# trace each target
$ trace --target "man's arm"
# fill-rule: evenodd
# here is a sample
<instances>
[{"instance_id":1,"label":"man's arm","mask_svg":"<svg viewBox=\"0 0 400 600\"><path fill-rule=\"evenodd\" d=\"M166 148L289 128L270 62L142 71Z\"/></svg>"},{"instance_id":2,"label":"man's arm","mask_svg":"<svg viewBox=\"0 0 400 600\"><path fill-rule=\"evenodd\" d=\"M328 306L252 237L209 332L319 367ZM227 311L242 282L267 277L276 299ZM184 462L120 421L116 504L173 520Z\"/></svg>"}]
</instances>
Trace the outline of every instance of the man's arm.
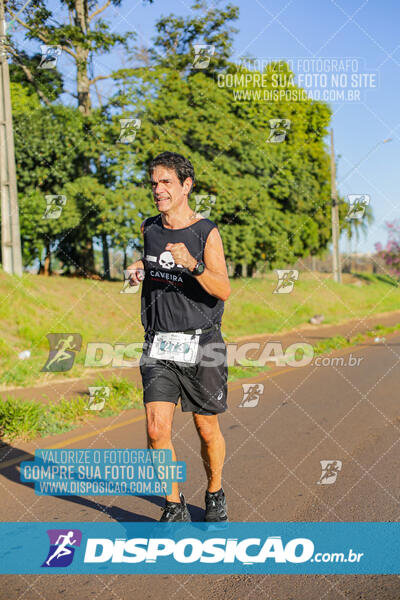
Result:
<instances>
[{"instance_id":1,"label":"man's arm","mask_svg":"<svg viewBox=\"0 0 400 600\"><path fill-rule=\"evenodd\" d=\"M206 243L204 251L204 262L206 267L201 275L196 276L197 280L208 293L224 301L228 299L231 291L230 286L225 259L222 241L218 229L214 227L209 234ZM174 258L176 264L182 264L192 272L198 261L191 255L186 247L182 242L177 244L167 244L166 250L170 250Z\"/></svg>"},{"instance_id":2,"label":"man's arm","mask_svg":"<svg viewBox=\"0 0 400 600\"><path fill-rule=\"evenodd\" d=\"M127 267L127 270L132 271L129 278L130 285L138 285L141 283L142 279L139 278L141 273L144 269L144 265L143 260L139 259ZM144 227L145 219L141 224L140 229L143 236Z\"/></svg>"}]
</instances>

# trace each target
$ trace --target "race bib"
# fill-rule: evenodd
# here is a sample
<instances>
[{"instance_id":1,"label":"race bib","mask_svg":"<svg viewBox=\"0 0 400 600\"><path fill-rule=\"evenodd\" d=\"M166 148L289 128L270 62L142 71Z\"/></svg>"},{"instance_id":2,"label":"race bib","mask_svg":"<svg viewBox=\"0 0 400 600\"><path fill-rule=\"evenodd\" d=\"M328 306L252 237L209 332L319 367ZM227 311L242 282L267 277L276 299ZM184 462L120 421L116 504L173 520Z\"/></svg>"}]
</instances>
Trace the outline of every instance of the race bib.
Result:
<instances>
[{"instance_id":1,"label":"race bib","mask_svg":"<svg viewBox=\"0 0 400 600\"><path fill-rule=\"evenodd\" d=\"M161 332L157 332L154 337L149 356L155 358L193 364L195 363L196 359L199 342L199 335L195 335L172 332L165 333Z\"/></svg>"}]
</instances>

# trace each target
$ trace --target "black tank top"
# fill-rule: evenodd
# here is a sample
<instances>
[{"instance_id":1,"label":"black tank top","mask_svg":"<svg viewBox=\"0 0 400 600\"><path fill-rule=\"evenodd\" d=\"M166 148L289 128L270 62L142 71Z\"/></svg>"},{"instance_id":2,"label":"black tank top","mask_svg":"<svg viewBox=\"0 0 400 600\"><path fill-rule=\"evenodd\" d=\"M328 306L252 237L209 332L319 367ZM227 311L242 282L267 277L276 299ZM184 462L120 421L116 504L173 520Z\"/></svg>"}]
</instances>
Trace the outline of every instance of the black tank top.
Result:
<instances>
[{"instance_id":1,"label":"black tank top","mask_svg":"<svg viewBox=\"0 0 400 600\"><path fill-rule=\"evenodd\" d=\"M146 219L144 226L144 255L145 277L143 283L141 299L141 321L146 332L151 329L164 332L181 331L200 328L205 329L217 323L220 323L224 309L224 302L208 293L204 289L188 269L176 265L170 252L165 250L165 246L169 243L184 243L192 256L198 260L203 260L206 241L210 231L217 225L208 219L204 218L185 228L179 229L170 229L163 226L160 214Z\"/></svg>"}]
</instances>

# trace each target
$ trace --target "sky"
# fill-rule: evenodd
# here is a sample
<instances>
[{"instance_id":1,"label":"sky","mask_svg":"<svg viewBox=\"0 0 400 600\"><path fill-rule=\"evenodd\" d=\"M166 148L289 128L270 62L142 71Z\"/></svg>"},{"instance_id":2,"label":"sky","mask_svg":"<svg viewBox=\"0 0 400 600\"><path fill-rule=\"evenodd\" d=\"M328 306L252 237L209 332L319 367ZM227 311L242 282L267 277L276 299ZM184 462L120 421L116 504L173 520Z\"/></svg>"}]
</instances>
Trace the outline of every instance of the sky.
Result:
<instances>
[{"instance_id":1,"label":"sky","mask_svg":"<svg viewBox=\"0 0 400 600\"><path fill-rule=\"evenodd\" d=\"M368 195L375 221L369 226L367 235L350 243L341 236L341 252L373 252L376 242L387 242L385 222L400 219L400 151L400 118L399 114L400 70L400 42L398 34L398 25L400 21L400 3L396 0L282 0L233 0L233 4L239 7L240 15L234 26L238 29L233 42L234 61L248 55L261 60L274 59L290 60L295 74L305 82L308 73L307 89L312 93L323 92L324 75L335 101L330 102L333 112L331 124L334 131L338 190L341 195ZM154 26L159 17L171 14L186 16L191 14L191 0L156 0L150 5L134 0L123 0L118 8L110 7L103 15L112 21L114 31L136 31L139 42L148 47L155 34ZM122 66L120 55L114 54L94 61L95 76ZM343 85L344 98L337 98L338 88L332 83L332 69L340 69L346 78ZM67 73L66 86L73 83L73 72L65 63L62 72ZM60 5L52 0L48 5L55 9ZM351 101L351 93L359 95L359 99ZM216 6L223 7L227 2L219 1ZM101 89L107 92L107 83Z\"/></svg>"}]
</instances>

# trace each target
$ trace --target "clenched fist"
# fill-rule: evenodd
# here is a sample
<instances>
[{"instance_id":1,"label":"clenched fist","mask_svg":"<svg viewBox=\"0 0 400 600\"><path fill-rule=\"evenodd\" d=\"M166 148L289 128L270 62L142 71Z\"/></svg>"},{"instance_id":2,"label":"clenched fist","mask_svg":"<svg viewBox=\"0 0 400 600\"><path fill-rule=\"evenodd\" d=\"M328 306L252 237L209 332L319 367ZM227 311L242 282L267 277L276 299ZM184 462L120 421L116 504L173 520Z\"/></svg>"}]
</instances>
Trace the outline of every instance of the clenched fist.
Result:
<instances>
[{"instance_id":1,"label":"clenched fist","mask_svg":"<svg viewBox=\"0 0 400 600\"><path fill-rule=\"evenodd\" d=\"M185 267L191 270L194 268L197 263L196 259L190 254L187 248L184 243L168 243L164 249L170 251L172 255L176 265L180 266Z\"/></svg>"},{"instance_id":2,"label":"clenched fist","mask_svg":"<svg viewBox=\"0 0 400 600\"><path fill-rule=\"evenodd\" d=\"M144 264L142 260L139 260L127 267L129 284L131 286L136 286L140 284L143 280L145 276Z\"/></svg>"}]
</instances>

